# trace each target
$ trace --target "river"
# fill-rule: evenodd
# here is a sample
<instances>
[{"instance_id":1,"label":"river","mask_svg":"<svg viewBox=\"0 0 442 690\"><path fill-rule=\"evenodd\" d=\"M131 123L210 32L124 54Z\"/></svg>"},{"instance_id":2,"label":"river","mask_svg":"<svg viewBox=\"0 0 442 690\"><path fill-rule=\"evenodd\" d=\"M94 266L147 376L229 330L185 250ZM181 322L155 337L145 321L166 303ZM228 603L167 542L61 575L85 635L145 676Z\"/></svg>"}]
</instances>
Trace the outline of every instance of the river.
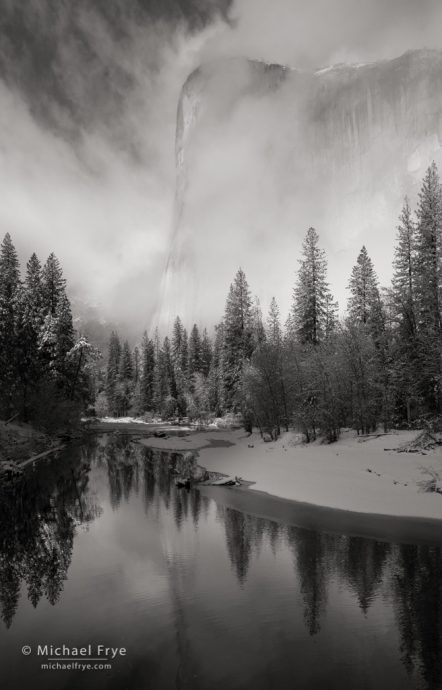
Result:
<instances>
[{"instance_id":1,"label":"river","mask_svg":"<svg viewBox=\"0 0 442 690\"><path fill-rule=\"evenodd\" d=\"M303 690L433 690L442 688L442 549L438 544L394 543L328 531L326 523L321 530L311 530L249 514L225 502L226 490L205 495L204 491L176 489L170 469L177 457L140 446L121 433L92 437L88 443L69 447L56 458L36 464L15 486L0 489L0 687L4 690L101 690L164 690L179 688L198 690L258 690L296 688ZM106 659L111 668L74 669L75 650L83 646L98 667ZM102 654L99 645L126 651Z\"/></svg>"}]
</instances>

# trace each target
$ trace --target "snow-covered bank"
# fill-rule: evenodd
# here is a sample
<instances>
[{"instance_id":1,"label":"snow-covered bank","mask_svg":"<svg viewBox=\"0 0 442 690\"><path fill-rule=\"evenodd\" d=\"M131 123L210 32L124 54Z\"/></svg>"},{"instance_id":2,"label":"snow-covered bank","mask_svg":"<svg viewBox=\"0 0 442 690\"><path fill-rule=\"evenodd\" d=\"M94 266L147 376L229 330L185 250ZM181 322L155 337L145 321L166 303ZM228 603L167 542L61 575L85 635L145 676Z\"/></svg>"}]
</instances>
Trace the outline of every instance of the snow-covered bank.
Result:
<instances>
[{"instance_id":1,"label":"snow-covered bank","mask_svg":"<svg viewBox=\"0 0 442 690\"><path fill-rule=\"evenodd\" d=\"M192 430L192 427L165 422L156 419L151 421L146 421L140 417L103 417L101 418L83 418L82 422L85 429L98 432L115 431L130 432L151 433L156 430L164 430L168 432L188 432Z\"/></svg>"},{"instance_id":2,"label":"snow-covered bank","mask_svg":"<svg viewBox=\"0 0 442 690\"><path fill-rule=\"evenodd\" d=\"M337 444L327 445L317 443L306 446L298 443L292 434L285 434L276 442L264 444L258 434L248 435L243 430L199 432L183 437L141 439L142 444L153 448L175 450L197 450L199 454L198 462L209 470L239 476L254 483L252 489L265 492L281 498L327 507L372 514L442 519L442 495L437 493L424 493L420 483L430 478L430 472L438 474L442 479L442 449L425 453L400 453L384 449L396 448L414 439L418 432L395 432L377 437L356 438L353 433L345 433Z\"/></svg>"}]
</instances>

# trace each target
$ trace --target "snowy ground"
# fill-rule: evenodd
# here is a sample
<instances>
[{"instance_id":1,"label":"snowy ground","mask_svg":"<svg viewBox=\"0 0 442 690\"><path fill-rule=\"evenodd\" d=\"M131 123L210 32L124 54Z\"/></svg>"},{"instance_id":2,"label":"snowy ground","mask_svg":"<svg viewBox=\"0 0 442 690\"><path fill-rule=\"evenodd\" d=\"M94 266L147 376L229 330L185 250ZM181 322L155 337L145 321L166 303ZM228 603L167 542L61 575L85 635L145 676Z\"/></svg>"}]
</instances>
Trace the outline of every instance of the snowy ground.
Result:
<instances>
[{"instance_id":1,"label":"snowy ground","mask_svg":"<svg viewBox=\"0 0 442 690\"><path fill-rule=\"evenodd\" d=\"M329 445L318 444L301 445L293 434L285 434L276 442L264 444L258 434L248 435L242 430L197 432L185 437L172 437L167 439L149 438L139 441L147 446L162 449L199 451L199 464L212 471L217 471L254 482L251 488L284 498L322 506L364 513L442 519L442 495L437 493L425 493L419 483L430 478L429 472L437 473L442 480L442 449L421 453L400 453L384 450L398 447L416 438L417 432L396 432L378 437L359 439L349 432L345 433L337 443Z\"/></svg>"}]
</instances>

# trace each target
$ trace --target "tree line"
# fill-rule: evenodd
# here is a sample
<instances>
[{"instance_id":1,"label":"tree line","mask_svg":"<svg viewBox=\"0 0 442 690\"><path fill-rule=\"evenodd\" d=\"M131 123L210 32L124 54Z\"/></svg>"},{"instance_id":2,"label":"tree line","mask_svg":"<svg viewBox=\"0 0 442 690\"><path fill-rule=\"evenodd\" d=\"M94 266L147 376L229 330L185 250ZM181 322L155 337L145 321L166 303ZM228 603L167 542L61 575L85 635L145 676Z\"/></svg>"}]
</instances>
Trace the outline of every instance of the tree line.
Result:
<instances>
[{"instance_id":1,"label":"tree line","mask_svg":"<svg viewBox=\"0 0 442 690\"><path fill-rule=\"evenodd\" d=\"M99 354L83 335L75 333L70 302L66 290L66 283L60 263L54 254L50 254L43 266L34 252L27 263L24 277L21 276L18 256L9 233L6 233L0 248L0 417L6 420L13 417L49 430L66 427L77 421L86 403L94 400L93 379L90 375L91 366Z\"/></svg>"},{"instance_id":2,"label":"tree line","mask_svg":"<svg viewBox=\"0 0 442 690\"><path fill-rule=\"evenodd\" d=\"M268 315L264 319L257 299L253 300L244 271L239 269L230 287L223 316L212 337L194 325L189 335L178 316L171 332L161 342L157 331L152 339L145 332L141 345L132 352L127 342L122 344L117 333L112 333L105 379L97 401L100 410L113 415L149 413L167 419L175 418L204 419L229 413L241 414L247 428L255 426L275 436L288 427L300 428L309 442L320 434L333 442L343 427L352 427L359 433L368 433L381 424L386 428L439 421L442 410L442 192L437 166L433 163L426 172L414 213L406 199L399 219L394 257L392 285L387 289L381 289L373 264L364 245L349 276L349 297L345 319L341 319L327 279L327 260L314 227L308 230L304 240L288 320L282 325L277 301L272 299Z\"/></svg>"}]
</instances>

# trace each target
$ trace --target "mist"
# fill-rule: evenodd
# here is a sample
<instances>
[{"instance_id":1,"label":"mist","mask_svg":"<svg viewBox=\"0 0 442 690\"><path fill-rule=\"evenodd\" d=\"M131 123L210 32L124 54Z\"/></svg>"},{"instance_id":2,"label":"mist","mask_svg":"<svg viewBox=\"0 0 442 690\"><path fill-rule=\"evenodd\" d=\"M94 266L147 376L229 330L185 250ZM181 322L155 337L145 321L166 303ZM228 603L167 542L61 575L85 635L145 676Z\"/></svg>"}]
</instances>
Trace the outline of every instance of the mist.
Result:
<instances>
[{"instance_id":1,"label":"mist","mask_svg":"<svg viewBox=\"0 0 442 690\"><path fill-rule=\"evenodd\" d=\"M69 3L60 3L55 11L49 2L30 2L25 12L2 0L3 22L0 134L0 182L3 193L0 208L0 235L10 231L23 263L34 250L43 260L53 250L62 263L77 310L83 304L94 307L101 318L117 321L134 334L151 325L161 297L161 286L173 232L176 110L182 86L189 74L201 64L233 56L245 56L308 70L342 61L361 62L391 58L413 47L441 47L440 31L442 12L439 2L402 0L317 2L248 0L231 2L188 3L178 12L176 3L110 2L100 10L80 1L74 11ZM264 303L275 293L280 300L289 299L302 236L308 226L316 223L321 234L322 211L316 216L293 207L283 143L292 129L290 100L264 103L251 123L247 99L233 112L222 135L222 147L216 139L226 106L220 89L211 127L199 133L198 150L205 152L195 162L195 174L187 202L200 226L206 226L205 241L198 239L198 264L204 267L187 297L195 302L198 290L211 291L210 307L218 319L233 272L240 262ZM325 249L331 250L330 282L340 281L338 298L344 298L343 265L349 273L357 242L370 239L355 235L356 216L344 222L338 237L323 232ZM267 270L275 245L274 228L282 228L277 255L287 257L278 270ZM262 250L255 256L249 243L250 227ZM384 252L380 237L374 238L373 257ZM205 321L211 317L204 308L194 310L195 318ZM382 280L388 280L387 259L379 272ZM216 254L216 277L213 270L214 250ZM281 143L275 143L275 127Z\"/></svg>"}]
</instances>

